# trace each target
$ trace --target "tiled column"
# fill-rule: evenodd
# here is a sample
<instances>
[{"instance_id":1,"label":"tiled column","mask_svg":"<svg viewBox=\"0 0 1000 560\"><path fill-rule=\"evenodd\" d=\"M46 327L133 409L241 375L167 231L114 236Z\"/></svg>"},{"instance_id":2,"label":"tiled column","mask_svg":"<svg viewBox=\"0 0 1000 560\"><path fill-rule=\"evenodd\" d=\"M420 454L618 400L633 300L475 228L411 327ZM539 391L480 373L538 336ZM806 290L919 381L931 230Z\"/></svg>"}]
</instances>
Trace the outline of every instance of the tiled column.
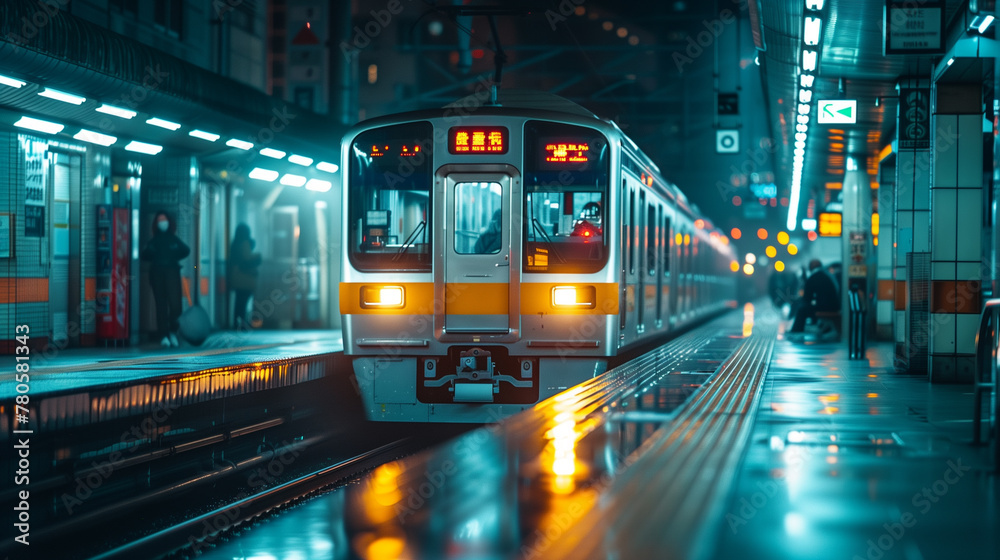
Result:
<instances>
[{"instance_id":1,"label":"tiled column","mask_svg":"<svg viewBox=\"0 0 1000 560\"><path fill-rule=\"evenodd\" d=\"M930 378L932 383L972 383L975 370L975 341L981 303L982 253L983 111L979 83L966 84L938 84L934 92L935 109L932 115L932 164L931 207L932 211L930 353Z\"/></svg>"},{"instance_id":2,"label":"tiled column","mask_svg":"<svg viewBox=\"0 0 1000 560\"><path fill-rule=\"evenodd\" d=\"M930 223L930 151L926 144L917 141L904 143L899 137L896 167L896 223L894 244L895 278L895 359L898 369L912 373L927 373L926 355L928 347L927 335L921 327L924 323L922 316L913 321L912 310L908 304L913 279L907 276L907 255L913 253L928 253L930 249L929 233ZM907 88L927 87L926 83L911 80ZM904 124L903 114L898 114L897 119L897 130ZM931 109L928 98L925 110ZM905 90L900 89L902 95Z\"/></svg>"},{"instance_id":3,"label":"tiled column","mask_svg":"<svg viewBox=\"0 0 1000 560\"><path fill-rule=\"evenodd\" d=\"M891 154L879 164L879 185L877 196L878 229L872 228L873 237L877 236L878 244L875 248L877 266L875 299L876 337L883 340L892 340L895 314L894 305L894 261L893 244L895 232L895 154Z\"/></svg>"}]
</instances>

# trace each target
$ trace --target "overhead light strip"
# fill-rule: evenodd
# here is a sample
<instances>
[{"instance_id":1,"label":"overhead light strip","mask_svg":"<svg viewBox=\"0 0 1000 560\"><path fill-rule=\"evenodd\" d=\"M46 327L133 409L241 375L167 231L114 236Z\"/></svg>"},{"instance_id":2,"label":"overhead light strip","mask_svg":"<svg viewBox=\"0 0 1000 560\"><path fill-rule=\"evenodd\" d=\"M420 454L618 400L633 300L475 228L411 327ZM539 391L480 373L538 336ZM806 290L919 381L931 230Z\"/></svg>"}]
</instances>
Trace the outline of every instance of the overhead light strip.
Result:
<instances>
[{"instance_id":1,"label":"overhead light strip","mask_svg":"<svg viewBox=\"0 0 1000 560\"><path fill-rule=\"evenodd\" d=\"M41 91L37 95L75 105L80 105L87 100L84 97L49 88L46 88Z\"/></svg>"},{"instance_id":2,"label":"overhead light strip","mask_svg":"<svg viewBox=\"0 0 1000 560\"><path fill-rule=\"evenodd\" d=\"M125 119L130 119L136 116L137 112L111 105L103 104L96 108L95 111Z\"/></svg>"},{"instance_id":3,"label":"overhead light strip","mask_svg":"<svg viewBox=\"0 0 1000 560\"><path fill-rule=\"evenodd\" d=\"M33 118L31 117L23 116L13 125L18 127L45 133L52 134L56 134L63 130L65 125Z\"/></svg>"},{"instance_id":4,"label":"overhead light strip","mask_svg":"<svg viewBox=\"0 0 1000 560\"><path fill-rule=\"evenodd\" d=\"M823 0L805 0L806 9L818 13L805 15L803 22L803 48L801 52L801 70L795 98L799 101L796 111L797 121L793 155L793 165L791 183L791 192L786 227L787 231L794 231L797 226L798 209L801 197L802 179L804 170L805 150L808 140L809 124L813 98L812 89L815 83L815 73L818 69L819 59L818 49L822 36L822 19L819 14L824 4Z\"/></svg>"}]
</instances>

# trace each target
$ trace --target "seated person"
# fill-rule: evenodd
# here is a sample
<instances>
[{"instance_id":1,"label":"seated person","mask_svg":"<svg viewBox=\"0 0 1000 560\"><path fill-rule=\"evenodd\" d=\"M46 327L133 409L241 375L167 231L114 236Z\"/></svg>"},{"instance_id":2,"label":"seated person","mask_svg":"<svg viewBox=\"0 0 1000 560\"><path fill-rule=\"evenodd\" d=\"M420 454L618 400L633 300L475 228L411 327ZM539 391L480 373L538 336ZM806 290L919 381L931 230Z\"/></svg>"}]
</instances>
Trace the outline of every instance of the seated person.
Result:
<instances>
[{"instance_id":1,"label":"seated person","mask_svg":"<svg viewBox=\"0 0 1000 560\"><path fill-rule=\"evenodd\" d=\"M598 202L589 202L582 207L580 218L576 222L570 236L596 237L601 236L603 232L602 228L601 207Z\"/></svg>"},{"instance_id":2,"label":"seated person","mask_svg":"<svg viewBox=\"0 0 1000 560\"><path fill-rule=\"evenodd\" d=\"M473 254L493 254L499 252L501 243L502 233L502 226L501 222L502 214L501 210L497 209L494 213L490 223L486 230L480 235L475 244L473 250Z\"/></svg>"},{"instance_id":3,"label":"seated person","mask_svg":"<svg viewBox=\"0 0 1000 560\"><path fill-rule=\"evenodd\" d=\"M817 259L812 259L809 264L809 274L806 280L802 296L799 301L794 320L790 333L803 333L808 319L815 319L816 312L839 311L840 307L840 297L836 283L830 274L824 270L821 262Z\"/></svg>"}]
</instances>

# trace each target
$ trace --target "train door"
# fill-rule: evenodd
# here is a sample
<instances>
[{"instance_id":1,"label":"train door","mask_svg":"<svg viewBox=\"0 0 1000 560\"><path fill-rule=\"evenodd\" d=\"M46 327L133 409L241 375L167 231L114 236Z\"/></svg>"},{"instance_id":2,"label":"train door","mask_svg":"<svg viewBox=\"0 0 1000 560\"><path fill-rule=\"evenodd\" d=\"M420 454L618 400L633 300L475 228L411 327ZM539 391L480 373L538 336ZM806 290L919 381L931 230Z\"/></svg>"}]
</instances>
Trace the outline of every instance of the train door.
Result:
<instances>
[{"instance_id":1,"label":"train door","mask_svg":"<svg viewBox=\"0 0 1000 560\"><path fill-rule=\"evenodd\" d=\"M443 274L444 332L448 334L507 334L516 329L516 321L519 316L515 298L511 294L511 261L518 262L512 256L512 201L515 179L509 173L450 173L444 179L444 236L443 267L438 268Z\"/></svg>"}]
</instances>

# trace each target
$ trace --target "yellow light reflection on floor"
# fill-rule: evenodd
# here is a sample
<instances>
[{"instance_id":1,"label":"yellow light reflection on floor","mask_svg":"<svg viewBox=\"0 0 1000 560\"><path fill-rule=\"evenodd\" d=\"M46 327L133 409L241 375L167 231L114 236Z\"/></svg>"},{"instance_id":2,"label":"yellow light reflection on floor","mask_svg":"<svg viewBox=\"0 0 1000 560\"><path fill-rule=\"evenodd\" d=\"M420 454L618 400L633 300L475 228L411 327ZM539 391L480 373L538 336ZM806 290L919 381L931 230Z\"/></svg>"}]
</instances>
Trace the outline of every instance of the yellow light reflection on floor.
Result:
<instances>
[{"instance_id":1,"label":"yellow light reflection on floor","mask_svg":"<svg viewBox=\"0 0 1000 560\"><path fill-rule=\"evenodd\" d=\"M878 393L868 393L867 396L867 398L878 398Z\"/></svg>"},{"instance_id":2,"label":"yellow light reflection on floor","mask_svg":"<svg viewBox=\"0 0 1000 560\"><path fill-rule=\"evenodd\" d=\"M754 308L753 304L748 302L744 306L744 316L742 328L742 336L746 338L752 335L754 323Z\"/></svg>"},{"instance_id":3,"label":"yellow light reflection on floor","mask_svg":"<svg viewBox=\"0 0 1000 560\"><path fill-rule=\"evenodd\" d=\"M366 549L365 560L396 560L400 558L405 548L405 541L397 537L380 537L371 542Z\"/></svg>"}]
</instances>

